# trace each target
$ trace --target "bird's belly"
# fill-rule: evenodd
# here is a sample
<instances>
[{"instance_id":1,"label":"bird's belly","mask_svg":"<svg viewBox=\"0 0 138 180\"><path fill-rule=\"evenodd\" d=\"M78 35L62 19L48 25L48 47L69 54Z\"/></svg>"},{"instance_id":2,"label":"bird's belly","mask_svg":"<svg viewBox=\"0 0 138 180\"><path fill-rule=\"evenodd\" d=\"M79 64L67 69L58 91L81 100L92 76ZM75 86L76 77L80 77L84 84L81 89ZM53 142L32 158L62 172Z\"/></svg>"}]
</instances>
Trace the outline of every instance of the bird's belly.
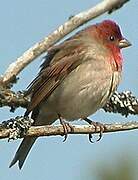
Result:
<instances>
[{"instance_id":1,"label":"bird's belly","mask_svg":"<svg viewBox=\"0 0 138 180\"><path fill-rule=\"evenodd\" d=\"M63 117L68 120L73 120L85 117L87 117L92 114L98 109L102 106L102 104L101 102L103 98L102 93L99 89L98 92L96 88L96 92L93 91L89 84L85 87L79 89L78 87L76 90L76 92L70 92L72 93L70 96L66 94L63 94L60 98L62 99L58 99L57 97L56 102L57 102L54 108L54 111L61 115Z\"/></svg>"},{"instance_id":2,"label":"bird's belly","mask_svg":"<svg viewBox=\"0 0 138 180\"><path fill-rule=\"evenodd\" d=\"M111 74L104 74L104 70L103 69L99 71L92 69L91 65L89 65L84 68L83 66L77 68L65 78L65 79L57 88L45 102L45 112L56 114L60 114L61 116L67 120L73 120L85 117L87 117L103 106L107 100L109 96L109 94L111 83Z\"/></svg>"}]
</instances>

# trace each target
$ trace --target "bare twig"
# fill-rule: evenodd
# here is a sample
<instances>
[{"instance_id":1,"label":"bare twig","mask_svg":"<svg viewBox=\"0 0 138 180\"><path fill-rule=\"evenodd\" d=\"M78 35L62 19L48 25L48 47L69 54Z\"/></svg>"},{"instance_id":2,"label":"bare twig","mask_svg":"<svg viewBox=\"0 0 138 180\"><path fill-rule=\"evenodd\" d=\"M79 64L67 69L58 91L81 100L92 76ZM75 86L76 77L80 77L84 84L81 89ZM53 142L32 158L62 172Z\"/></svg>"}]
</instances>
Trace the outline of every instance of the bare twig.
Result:
<instances>
[{"instance_id":1,"label":"bare twig","mask_svg":"<svg viewBox=\"0 0 138 180\"><path fill-rule=\"evenodd\" d=\"M47 37L46 37L41 41L37 43L32 47L26 51L23 55L18 58L17 59L16 61L11 64L10 65L3 76L3 82L5 83L9 82L9 79L12 79L12 76L16 76L17 75L32 61L43 53L47 51L47 49L63 38L66 35L71 32L75 29L81 25L98 16L106 12L111 12L119 8L129 0L103 0L102 2L91 8L74 16L62 25L56 30Z\"/></svg>"},{"instance_id":2,"label":"bare twig","mask_svg":"<svg viewBox=\"0 0 138 180\"><path fill-rule=\"evenodd\" d=\"M50 136L63 135L64 134L64 130L62 126L35 126L37 127L32 126L28 131L26 135L26 136L35 137L46 136ZM105 125L105 132L103 133L109 133L113 132L122 131L138 129L138 122L132 121L130 122L124 123L106 124ZM91 134L98 133L100 132L100 128L97 128L96 132L95 133L95 128L94 126L82 125L73 125L73 129L71 129L69 130L69 134ZM9 138L10 132L11 134L11 129L7 129L0 127L0 139Z\"/></svg>"}]
</instances>

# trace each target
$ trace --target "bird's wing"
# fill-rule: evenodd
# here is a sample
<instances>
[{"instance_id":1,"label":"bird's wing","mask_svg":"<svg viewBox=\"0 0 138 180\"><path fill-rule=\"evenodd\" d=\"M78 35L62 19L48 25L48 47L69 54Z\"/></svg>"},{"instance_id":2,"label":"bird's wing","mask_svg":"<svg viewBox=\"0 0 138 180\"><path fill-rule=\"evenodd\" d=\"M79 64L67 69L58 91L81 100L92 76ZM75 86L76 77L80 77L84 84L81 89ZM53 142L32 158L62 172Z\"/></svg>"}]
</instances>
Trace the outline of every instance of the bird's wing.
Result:
<instances>
[{"instance_id":1,"label":"bird's wing","mask_svg":"<svg viewBox=\"0 0 138 180\"><path fill-rule=\"evenodd\" d=\"M25 114L27 115L42 102L42 100L47 99L50 95L59 85L70 72L77 67L81 63L84 58L84 50L83 52L84 47L76 41L75 43L74 43L66 41L60 45L58 45L53 48L49 51L43 64L42 65L40 72L37 77L33 80L29 87L28 92L32 93L31 101L29 105Z\"/></svg>"}]
</instances>

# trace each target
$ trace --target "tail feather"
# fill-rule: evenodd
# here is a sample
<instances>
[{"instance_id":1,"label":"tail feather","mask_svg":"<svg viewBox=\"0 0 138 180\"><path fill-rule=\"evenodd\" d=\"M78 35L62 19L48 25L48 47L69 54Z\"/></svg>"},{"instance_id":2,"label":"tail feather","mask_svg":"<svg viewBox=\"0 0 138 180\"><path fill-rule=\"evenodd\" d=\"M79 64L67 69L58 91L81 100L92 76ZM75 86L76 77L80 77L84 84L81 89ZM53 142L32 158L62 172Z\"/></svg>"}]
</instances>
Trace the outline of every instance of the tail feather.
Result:
<instances>
[{"instance_id":1,"label":"tail feather","mask_svg":"<svg viewBox=\"0 0 138 180\"><path fill-rule=\"evenodd\" d=\"M19 169L21 169L26 159L29 152L30 152L31 148L35 142L37 138L38 137L25 137L19 147L14 157L9 166L10 167L11 167L18 162ZM31 118L35 120L34 126L35 125L49 125L53 123L56 119L56 116L52 114L52 115L48 113L45 113L45 108L42 108L41 111L40 115L39 113L39 109L37 106L33 111L31 117ZM27 110L25 115L28 115L28 111Z\"/></svg>"},{"instance_id":2,"label":"tail feather","mask_svg":"<svg viewBox=\"0 0 138 180\"><path fill-rule=\"evenodd\" d=\"M33 137L29 138L31 137L26 137L28 138L24 138L17 151L14 157L9 166L10 167L11 167L18 161L19 161L18 163L19 169L21 169L29 152L30 151L32 146L35 142L37 138L35 137L31 138Z\"/></svg>"}]
</instances>

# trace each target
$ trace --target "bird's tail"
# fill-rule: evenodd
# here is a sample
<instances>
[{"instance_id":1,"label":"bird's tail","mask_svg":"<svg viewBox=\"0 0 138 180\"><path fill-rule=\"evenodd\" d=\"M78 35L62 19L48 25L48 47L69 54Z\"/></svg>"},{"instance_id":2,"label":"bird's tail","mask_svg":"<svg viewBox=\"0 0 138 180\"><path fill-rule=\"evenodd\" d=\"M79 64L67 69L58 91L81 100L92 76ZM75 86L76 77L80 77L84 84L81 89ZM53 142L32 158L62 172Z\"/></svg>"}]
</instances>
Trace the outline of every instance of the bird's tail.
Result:
<instances>
[{"instance_id":1,"label":"bird's tail","mask_svg":"<svg viewBox=\"0 0 138 180\"><path fill-rule=\"evenodd\" d=\"M10 167L12 167L17 161L18 163L18 165L20 169L21 169L26 159L29 152L30 152L31 148L35 142L37 138L38 137L25 137L21 143L14 157L9 166ZM44 107L44 112L42 111L43 112L39 114L39 109L35 108L37 109L33 110L31 118L35 120L34 126L35 124L35 126L40 125L48 125L52 124L56 119L56 116L50 115L47 113L43 113L45 112L45 108ZM26 116L29 116L27 115L29 114L25 113ZM46 120L48 121L45 121Z\"/></svg>"},{"instance_id":2,"label":"bird's tail","mask_svg":"<svg viewBox=\"0 0 138 180\"><path fill-rule=\"evenodd\" d=\"M11 162L9 167L11 167L18 161L19 168L21 169L29 152L30 151L32 146L35 142L37 138L35 137L27 137L25 138L24 138L17 151L12 161L13 162Z\"/></svg>"}]
</instances>

